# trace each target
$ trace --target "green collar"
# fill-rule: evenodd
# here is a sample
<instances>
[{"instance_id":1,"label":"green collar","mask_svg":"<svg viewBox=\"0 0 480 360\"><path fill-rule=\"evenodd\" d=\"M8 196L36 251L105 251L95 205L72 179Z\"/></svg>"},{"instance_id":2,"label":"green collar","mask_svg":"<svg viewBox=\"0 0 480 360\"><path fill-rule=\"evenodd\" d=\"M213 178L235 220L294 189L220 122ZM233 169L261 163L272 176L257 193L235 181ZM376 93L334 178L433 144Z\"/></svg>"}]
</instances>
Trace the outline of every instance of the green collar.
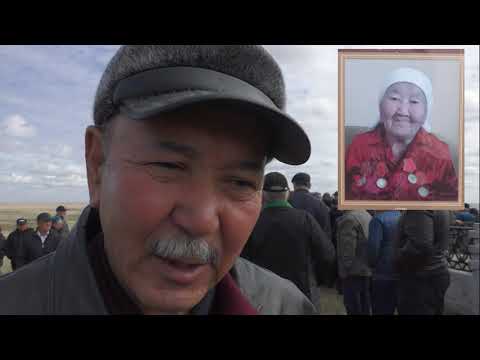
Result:
<instances>
[{"instance_id":1,"label":"green collar","mask_svg":"<svg viewBox=\"0 0 480 360\"><path fill-rule=\"evenodd\" d=\"M270 208L285 207L292 208L291 204L288 203L288 201L280 200L275 200L267 203L264 207L264 209Z\"/></svg>"}]
</instances>

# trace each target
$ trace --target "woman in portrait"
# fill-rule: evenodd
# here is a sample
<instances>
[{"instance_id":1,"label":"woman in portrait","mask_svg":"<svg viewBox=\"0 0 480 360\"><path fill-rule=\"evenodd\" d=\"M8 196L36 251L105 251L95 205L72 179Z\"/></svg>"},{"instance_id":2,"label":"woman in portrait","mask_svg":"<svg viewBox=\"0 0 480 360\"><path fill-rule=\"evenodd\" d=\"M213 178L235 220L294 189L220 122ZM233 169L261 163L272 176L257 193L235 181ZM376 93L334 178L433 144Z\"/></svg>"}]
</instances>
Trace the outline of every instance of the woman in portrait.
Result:
<instances>
[{"instance_id":1,"label":"woman in portrait","mask_svg":"<svg viewBox=\"0 0 480 360\"><path fill-rule=\"evenodd\" d=\"M448 146L431 133L431 121L430 117L433 98L431 81L424 73L412 68L398 68L387 75L380 92L379 103L379 122L372 130L355 136L347 150L346 157L346 200L387 200L410 201L456 201L458 196L458 182Z\"/></svg>"}]
</instances>

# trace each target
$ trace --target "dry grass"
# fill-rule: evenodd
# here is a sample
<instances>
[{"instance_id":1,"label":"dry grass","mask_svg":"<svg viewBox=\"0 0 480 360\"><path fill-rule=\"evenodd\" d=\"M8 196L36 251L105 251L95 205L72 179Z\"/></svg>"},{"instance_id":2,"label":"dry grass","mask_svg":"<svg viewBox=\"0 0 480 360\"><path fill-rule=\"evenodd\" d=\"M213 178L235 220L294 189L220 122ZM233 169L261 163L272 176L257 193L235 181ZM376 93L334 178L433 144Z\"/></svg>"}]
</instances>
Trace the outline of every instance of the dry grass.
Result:
<instances>
[{"instance_id":1,"label":"dry grass","mask_svg":"<svg viewBox=\"0 0 480 360\"><path fill-rule=\"evenodd\" d=\"M339 295L336 289L321 286L313 289L312 294L312 301L316 307L319 314L322 315L346 315L346 311L343 303L343 299L342 295Z\"/></svg>"}]
</instances>

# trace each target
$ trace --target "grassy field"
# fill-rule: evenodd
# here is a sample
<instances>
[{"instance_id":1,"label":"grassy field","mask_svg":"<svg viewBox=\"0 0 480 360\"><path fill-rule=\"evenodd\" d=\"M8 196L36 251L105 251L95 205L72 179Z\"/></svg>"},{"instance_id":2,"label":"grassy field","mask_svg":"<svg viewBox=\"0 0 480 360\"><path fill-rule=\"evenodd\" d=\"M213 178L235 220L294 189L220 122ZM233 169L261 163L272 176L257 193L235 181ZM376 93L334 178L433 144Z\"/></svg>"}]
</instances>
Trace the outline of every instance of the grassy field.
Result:
<instances>
[{"instance_id":1,"label":"grassy field","mask_svg":"<svg viewBox=\"0 0 480 360\"><path fill-rule=\"evenodd\" d=\"M28 219L29 226L35 228L36 224L36 216L42 212L47 212L54 216L55 209L59 204L44 203L40 204L16 204L0 203L0 225L4 236L7 237L9 233L15 229L16 225L16 219L20 217L24 217ZM312 300L320 313L323 315L345 315L342 297L337 294L336 290L324 287L318 287L312 293ZM67 219L70 229L76 222L82 210L86 204L76 203L64 203L63 205L69 210L67 213ZM11 271L11 267L9 259L5 257L1 270L3 274Z\"/></svg>"}]
</instances>

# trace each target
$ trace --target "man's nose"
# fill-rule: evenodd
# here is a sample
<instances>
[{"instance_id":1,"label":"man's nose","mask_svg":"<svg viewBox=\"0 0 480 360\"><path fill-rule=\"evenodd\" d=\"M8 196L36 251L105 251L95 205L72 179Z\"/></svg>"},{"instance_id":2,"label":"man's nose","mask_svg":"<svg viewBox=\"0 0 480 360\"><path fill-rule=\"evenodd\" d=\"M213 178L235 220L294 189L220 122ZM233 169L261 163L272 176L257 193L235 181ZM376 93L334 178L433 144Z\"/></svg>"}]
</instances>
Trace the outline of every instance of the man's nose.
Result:
<instances>
[{"instance_id":1,"label":"man's nose","mask_svg":"<svg viewBox=\"0 0 480 360\"><path fill-rule=\"evenodd\" d=\"M209 186L196 185L190 189L176 204L171 216L174 223L182 228L186 232L192 236L206 236L214 233L218 231L220 227L220 221L219 217L220 207L220 201L215 191Z\"/></svg>"}]
</instances>

